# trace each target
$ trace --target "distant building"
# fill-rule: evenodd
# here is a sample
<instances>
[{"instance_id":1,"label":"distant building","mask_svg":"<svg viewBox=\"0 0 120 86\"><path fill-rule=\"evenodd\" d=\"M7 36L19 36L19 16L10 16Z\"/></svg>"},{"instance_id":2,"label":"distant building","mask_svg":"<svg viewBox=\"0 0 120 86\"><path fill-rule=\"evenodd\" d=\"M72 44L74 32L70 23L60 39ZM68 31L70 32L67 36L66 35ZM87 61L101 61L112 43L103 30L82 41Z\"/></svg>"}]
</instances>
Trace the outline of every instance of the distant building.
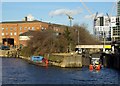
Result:
<instances>
[{"instance_id":1,"label":"distant building","mask_svg":"<svg viewBox=\"0 0 120 86\"><path fill-rule=\"evenodd\" d=\"M118 0L117 5L117 11L116 24L116 28L113 29L113 40L116 41L120 41L120 0Z\"/></svg>"},{"instance_id":2,"label":"distant building","mask_svg":"<svg viewBox=\"0 0 120 86\"><path fill-rule=\"evenodd\" d=\"M23 21L13 21L1 22L0 25L0 43L4 44L5 45L21 46L19 45L23 44L23 46L26 46L26 44L29 39L29 34L27 33L31 33L28 31L43 31L47 29L50 29L56 32L56 35L61 35L59 34L63 33L64 29L66 26L62 25L49 23L45 22L37 21L39 20L35 20L33 19L35 18L30 15L29 15L23 19L25 20Z\"/></svg>"},{"instance_id":3,"label":"distant building","mask_svg":"<svg viewBox=\"0 0 120 86\"><path fill-rule=\"evenodd\" d=\"M112 41L120 41L120 16L117 16L116 19L116 27L113 27L112 32Z\"/></svg>"},{"instance_id":4,"label":"distant building","mask_svg":"<svg viewBox=\"0 0 120 86\"><path fill-rule=\"evenodd\" d=\"M19 42L21 46L27 46L28 41L29 41L32 36L32 33L35 31L28 31L19 35Z\"/></svg>"},{"instance_id":5,"label":"distant building","mask_svg":"<svg viewBox=\"0 0 120 86\"><path fill-rule=\"evenodd\" d=\"M120 0L118 0L117 5L117 16L120 16Z\"/></svg>"},{"instance_id":6,"label":"distant building","mask_svg":"<svg viewBox=\"0 0 120 86\"><path fill-rule=\"evenodd\" d=\"M103 17L98 17L95 23L94 28L94 33L98 40L102 41L103 43L104 39L104 37L106 42L109 41L116 41L120 40L120 17L118 17L114 16L110 17L110 19L106 16L101 16Z\"/></svg>"},{"instance_id":7,"label":"distant building","mask_svg":"<svg viewBox=\"0 0 120 86\"><path fill-rule=\"evenodd\" d=\"M1 28L0 26L0 34L1 32L0 36L1 34L0 38L0 42L2 42L2 44L6 44L7 42L7 45L13 45L17 46L20 45L19 39L19 35L30 30L35 31L39 31L44 29L48 29L49 24L45 22L37 21L39 20L36 20L32 21L15 21L5 22L1 22L0 24Z\"/></svg>"},{"instance_id":8,"label":"distant building","mask_svg":"<svg viewBox=\"0 0 120 86\"><path fill-rule=\"evenodd\" d=\"M100 16L102 17L97 17L97 19L94 25L94 33L98 40L103 41L105 37L106 42L107 41L111 41L111 30L109 20L110 19L106 16Z\"/></svg>"}]
</instances>

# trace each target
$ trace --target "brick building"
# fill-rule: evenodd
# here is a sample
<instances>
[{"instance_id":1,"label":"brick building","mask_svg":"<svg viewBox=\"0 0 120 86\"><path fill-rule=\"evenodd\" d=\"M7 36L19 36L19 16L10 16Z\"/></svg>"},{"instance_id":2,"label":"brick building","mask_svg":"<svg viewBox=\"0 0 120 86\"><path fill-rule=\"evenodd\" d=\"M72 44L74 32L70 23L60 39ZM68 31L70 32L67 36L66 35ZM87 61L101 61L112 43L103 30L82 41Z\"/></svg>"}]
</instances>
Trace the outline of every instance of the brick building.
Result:
<instances>
[{"instance_id":1,"label":"brick building","mask_svg":"<svg viewBox=\"0 0 120 86\"><path fill-rule=\"evenodd\" d=\"M30 31L32 30L25 32L19 35L19 42L21 46L27 46L28 41L32 38L35 31ZM55 31L56 36L57 35L61 35L64 31L66 26L57 24L52 24L50 22L48 26L49 30L51 30ZM46 29L41 29L43 31Z\"/></svg>"},{"instance_id":2,"label":"brick building","mask_svg":"<svg viewBox=\"0 0 120 86\"><path fill-rule=\"evenodd\" d=\"M48 29L49 25L48 23L39 21L38 20L30 21L24 20L26 21L17 21L5 22L1 22L0 25L0 42L5 45L12 45L16 46L20 45L19 39L19 35L30 30L37 31L43 30L44 29Z\"/></svg>"}]
</instances>

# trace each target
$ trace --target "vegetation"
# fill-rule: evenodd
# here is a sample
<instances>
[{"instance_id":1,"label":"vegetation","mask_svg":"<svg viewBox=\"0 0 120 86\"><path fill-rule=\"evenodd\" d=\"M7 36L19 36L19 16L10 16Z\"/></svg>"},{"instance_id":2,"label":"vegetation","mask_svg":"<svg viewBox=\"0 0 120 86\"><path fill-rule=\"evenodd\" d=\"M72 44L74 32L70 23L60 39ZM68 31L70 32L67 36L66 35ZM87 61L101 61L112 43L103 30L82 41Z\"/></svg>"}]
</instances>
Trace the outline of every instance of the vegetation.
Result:
<instances>
[{"instance_id":1,"label":"vegetation","mask_svg":"<svg viewBox=\"0 0 120 86\"><path fill-rule=\"evenodd\" d=\"M72 27L67 27L67 26L60 28L65 30L60 34L59 34L56 32L50 29L42 31L35 31L35 32L31 34L33 36L29 42L28 43L27 47L24 47L21 52L22 54L22 55L26 56L35 55L39 55L37 54L44 55L46 53L59 53L68 52L68 49L71 49L73 52L76 44L77 46L78 42L78 37L80 41L79 40L79 44L98 44L99 42L92 37L94 36L90 35L90 33L85 29L87 28L83 25L79 26L80 25L75 25ZM79 38L78 35L78 30L79 32Z\"/></svg>"}]
</instances>

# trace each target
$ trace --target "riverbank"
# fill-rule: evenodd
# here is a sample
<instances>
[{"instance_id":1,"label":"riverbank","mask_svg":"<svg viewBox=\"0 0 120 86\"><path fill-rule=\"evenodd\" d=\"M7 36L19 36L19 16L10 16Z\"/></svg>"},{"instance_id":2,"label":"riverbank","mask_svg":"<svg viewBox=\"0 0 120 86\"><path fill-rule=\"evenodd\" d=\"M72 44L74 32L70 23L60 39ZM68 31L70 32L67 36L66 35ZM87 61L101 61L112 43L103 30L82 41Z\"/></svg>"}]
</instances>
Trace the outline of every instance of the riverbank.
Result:
<instances>
[{"instance_id":1,"label":"riverbank","mask_svg":"<svg viewBox=\"0 0 120 86\"><path fill-rule=\"evenodd\" d=\"M73 55L66 53L68 54L63 53L65 54L53 54L48 57L45 58L47 58L49 62L48 61L48 66L56 66L65 68L66 67L72 67L70 68L74 67L73 68L77 67L81 68L82 66L82 59L81 55L79 55L73 54L75 55L71 54ZM45 63L44 63L39 62L41 63L37 62L37 63L32 61L31 61L30 57L27 57L21 56L18 58L20 58L27 61L29 63L30 63L41 66L46 66Z\"/></svg>"},{"instance_id":2,"label":"riverbank","mask_svg":"<svg viewBox=\"0 0 120 86\"><path fill-rule=\"evenodd\" d=\"M19 56L20 59L24 60L30 64L33 64L39 66L46 66L46 64L42 62L35 62L30 59L30 57ZM50 67L50 64L49 65Z\"/></svg>"},{"instance_id":3,"label":"riverbank","mask_svg":"<svg viewBox=\"0 0 120 86\"><path fill-rule=\"evenodd\" d=\"M53 53L55 54L45 55L46 60L47 58L49 62L48 61L48 65L51 65L61 67L82 67L82 56L75 53ZM44 62L40 63L42 62L35 62L31 61L30 57L21 56L19 51L13 50L1 50L0 52L0 56L5 57L13 57L20 58L28 62L36 65L45 66L45 63Z\"/></svg>"},{"instance_id":4,"label":"riverbank","mask_svg":"<svg viewBox=\"0 0 120 86\"><path fill-rule=\"evenodd\" d=\"M48 66L54 66L66 68L68 67L71 68L76 68L74 67L81 68L83 66L89 66L90 62L89 54L88 57L85 53L85 56L76 54L77 53L54 53L50 55L46 55L44 56L47 60L48 58L49 63L48 61ZM102 61L103 66L105 67L114 68L120 70L120 65L119 67L120 62L120 58L119 60L120 54L115 54L111 55L107 54L109 55L105 54L104 56L104 54L100 56ZM30 57L25 57L18 54L20 53L17 53L17 51L14 52L12 51L7 50L5 51L0 52L0 56L1 54L3 58L3 56L6 57L10 57L8 58L13 57L19 58L18 57L28 62L29 63L40 66L46 66L45 63L37 62L37 63L30 60ZM9 51L9 55L8 53ZM19 55L16 55L17 54Z\"/></svg>"}]
</instances>

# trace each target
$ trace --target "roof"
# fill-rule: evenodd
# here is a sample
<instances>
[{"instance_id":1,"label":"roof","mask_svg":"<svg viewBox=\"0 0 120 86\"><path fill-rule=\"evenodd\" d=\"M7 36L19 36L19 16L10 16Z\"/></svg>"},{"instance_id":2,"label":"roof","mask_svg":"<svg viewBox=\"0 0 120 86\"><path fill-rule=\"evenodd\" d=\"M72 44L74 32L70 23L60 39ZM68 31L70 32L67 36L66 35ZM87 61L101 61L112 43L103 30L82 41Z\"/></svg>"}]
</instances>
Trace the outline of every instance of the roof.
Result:
<instances>
[{"instance_id":1,"label":"roof","mask_svg":"<svg viewBox=\"0 0 120 86\"><path fill-rule=\"evenodd\" d=\"M23 33L18 36L32 36L30 35L36 31L32 31L30 30L28 31Z\"/></svg>"},{"instance_id":2,"label":"roof","mask_svg":"<svg viewBox=\"0 0 120 86\"><path fill-rule=\"evenodd\" d=\"M64 26L65 27L67 25L56 24L48 22L45 22L37 20L32 20L34 21L6 21L0 22L0 24L4 24L11 23L11 24L18 23L34 23L38 22L45 23L49 25L58 26L56 27L60 26Z\"/></svg>"},{"instance_id":3,"label":"roof","mask_svg":"<svg viewBox=\"0 0 120 86\"><path fill-rule=\"evenodd\" d=\"M34 20L32 21L8 21L0 22L1 23L28 23L39 22L45 23L49 24L47 22L43 22L38 20Z\"/></svg>"}]
</instances>

